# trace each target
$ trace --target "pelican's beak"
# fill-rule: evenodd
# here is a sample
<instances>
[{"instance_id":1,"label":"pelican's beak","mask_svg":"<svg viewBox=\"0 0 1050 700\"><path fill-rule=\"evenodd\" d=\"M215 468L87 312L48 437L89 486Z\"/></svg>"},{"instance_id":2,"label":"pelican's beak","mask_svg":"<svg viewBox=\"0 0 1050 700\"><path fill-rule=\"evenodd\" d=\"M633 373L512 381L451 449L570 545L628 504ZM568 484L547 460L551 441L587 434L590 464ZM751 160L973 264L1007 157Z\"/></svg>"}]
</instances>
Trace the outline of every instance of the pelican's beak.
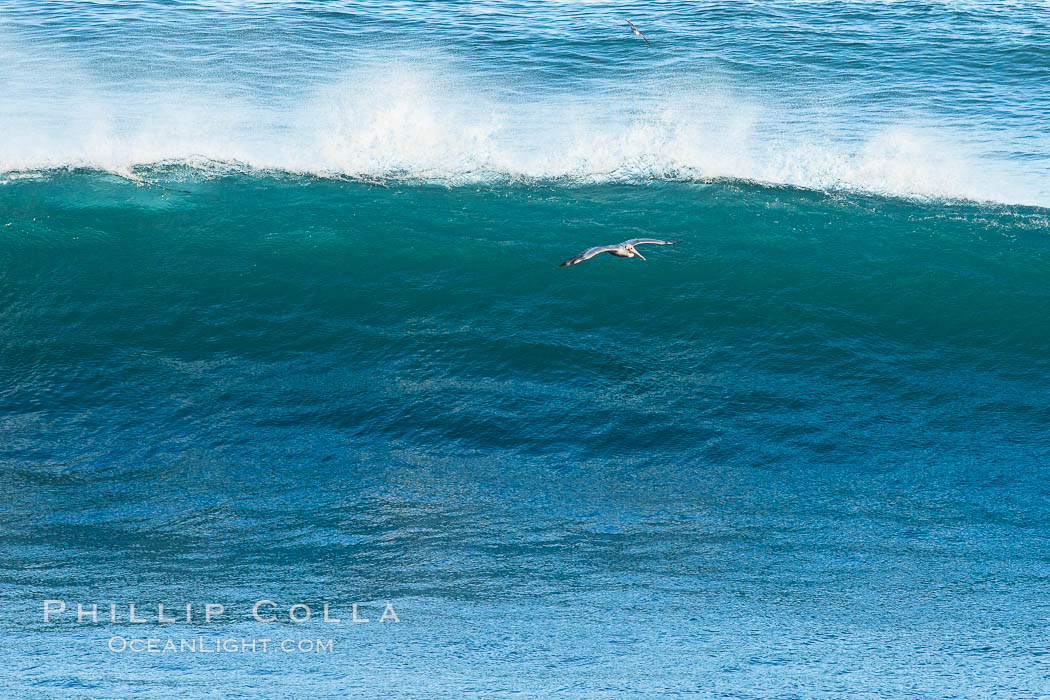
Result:
<instances>
[{"instance_id":1,"label":"pelican's beak","mask_svg":"<svg viewBox=\"0 0 1050 700\"><path fill-rule=\"evenodd\" d=\"M635 255L636 255L644 261L647 260L636 250L634 251Z\"/></svg>"}]
</instances>

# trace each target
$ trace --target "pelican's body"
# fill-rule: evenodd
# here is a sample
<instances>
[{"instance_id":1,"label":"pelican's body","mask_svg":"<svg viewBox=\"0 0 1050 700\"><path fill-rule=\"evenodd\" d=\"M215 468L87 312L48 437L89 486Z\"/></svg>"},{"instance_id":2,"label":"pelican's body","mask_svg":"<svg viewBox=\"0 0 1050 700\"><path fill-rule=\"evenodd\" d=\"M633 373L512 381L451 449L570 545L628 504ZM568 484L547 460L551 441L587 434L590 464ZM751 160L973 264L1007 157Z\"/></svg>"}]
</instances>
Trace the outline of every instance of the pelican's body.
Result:
<instances>
[{"instance_id":1,"label":"pelican's body","mask_svg":"<svg viewBox=\"0 0 1050 700\"><path fill-rule=\"evenodd\" d=\"M638 257L643 257L636 250L628 249L625 247L620 247L615 249L607 252L617 257L629 258L637 256Z\"/></svg>"},{"instance_id":2,"label":"pelican's body","mask_svg":"<svg viewBox=\"0 0 1050 700\"><path fill-rule=\"evenodd\" d=\"M647 46L651 47L651 44L647 37L629 20L625 20L630 27L633 34L640 37L646 42Z\"/></svg>"},{"instance_id":3,"label":"pelican's body","mask_svg":"<svg viewBox=\"0 0 1050 700\"><path fill-rule=\"evenodd\" d=\"M645 257L636 250L636 246L643 244L673 245L677 242L657 239L641 238L630 240L614 245L592 247L562 263L557 267L563 267L577 264L603 253L609 253L617 257L626 258L638 257L645 261Z\"/></svg>"}]
</instances>

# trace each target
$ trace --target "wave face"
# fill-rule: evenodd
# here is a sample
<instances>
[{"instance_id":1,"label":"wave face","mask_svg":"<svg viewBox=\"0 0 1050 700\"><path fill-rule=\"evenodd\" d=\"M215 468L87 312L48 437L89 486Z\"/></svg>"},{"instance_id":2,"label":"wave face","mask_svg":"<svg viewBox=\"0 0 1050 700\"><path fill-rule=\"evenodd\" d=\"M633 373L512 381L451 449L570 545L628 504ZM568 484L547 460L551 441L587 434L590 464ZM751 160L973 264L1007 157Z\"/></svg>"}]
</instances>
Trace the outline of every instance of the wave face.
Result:
<instances>
[{"instance_id":1,"label":"wave face","mask_svg":"<svg viewBox=\"0 0 1050 700\"><path fill-rule=\"evenodd\" d=\"M821 189L853 189L893 195L958 198L1050 205L1049 18L1039 6L855 2L833 10L825 3L660 3L656 5L533 3L157 3L5 2L0 25L0 171L80 166L119 172L163 162L366 178L401 178L452 183L547 179L587 182L727 178ZM626 16L642 17L653 47L627 33Z\"/></svg>"},{"instance_id":2,"label":"wave face","mask_svg":"<svg viewBox=\"0 0 1050 700\"><path fill-rule=\"evenodd\" d=\"M63 689L76 696L125 697L148 682L154 695L339 696L356 687L367 696L454 696L482 672L481 694L553 695L571 685L573 697L686 695L724 676L727 696L791 696L802 682L818 697L865 697L873 689L918 688L920 696L1025 695L1046 683L1041 665L1048 511L1050 340L1050 223L1046 210L763 187L732 182L464 187L349 182L320 178L169 168L149 171L150 187L92 170L24 177L0 187L0 469L0 595L5 687ZM232 613L227 625L39 626L39 598L125 600L222 601ZM143 633L264 638L286 633L336 639L338 656L128 656L105 651L108 637ZM405 623L398 628L313 624L285 628L252 623L245 612L260 598L346 609L357 600L374 621L382 601L392 601ZM677 238L679 246L646 249L647 262L603 256L566 270L554 265L591 244L639 236ZM545 672L519 665L523 648ZM999 666L1007 652L1027 661ZM858 677L829 669L868 668Z\"/></svg>"}]
</instances>

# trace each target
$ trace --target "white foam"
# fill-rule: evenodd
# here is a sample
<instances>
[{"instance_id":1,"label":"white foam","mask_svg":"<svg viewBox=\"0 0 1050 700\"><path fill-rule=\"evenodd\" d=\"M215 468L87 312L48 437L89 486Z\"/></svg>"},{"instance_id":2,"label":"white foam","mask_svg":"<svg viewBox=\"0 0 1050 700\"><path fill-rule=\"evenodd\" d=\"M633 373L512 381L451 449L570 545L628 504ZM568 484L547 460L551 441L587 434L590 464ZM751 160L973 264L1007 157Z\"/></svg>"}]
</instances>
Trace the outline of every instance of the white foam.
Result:
<instances>
[{"instance_id":1,"label":"white foam","mask_svg":"<svg viewBox=\"0 0 1050 700\"><path fill-rule=\"evenodd\" d=\"M589 94L547 94L495 89L448 68L419 62L376 68L358 68L293 95L242 92L232 97L228 86L158 81L147 86L94 85L89 74L57 56L28 53L0 41L0 57L10 89L0 112L0 173L73 166L127 173L139 166L171 161L237 163L246 167L313 174L373 178L396 177L458 183L506 179L566 179L580 182L728 178L821 189L853 189L900 196L961 198L1050 206L1050 176L1045 169L987 154L1005 150L966 130L940 128L921 117L865 128L863 115L799 111L728 90L707 88L596 90Z\"/></svg>"}]
</instances>

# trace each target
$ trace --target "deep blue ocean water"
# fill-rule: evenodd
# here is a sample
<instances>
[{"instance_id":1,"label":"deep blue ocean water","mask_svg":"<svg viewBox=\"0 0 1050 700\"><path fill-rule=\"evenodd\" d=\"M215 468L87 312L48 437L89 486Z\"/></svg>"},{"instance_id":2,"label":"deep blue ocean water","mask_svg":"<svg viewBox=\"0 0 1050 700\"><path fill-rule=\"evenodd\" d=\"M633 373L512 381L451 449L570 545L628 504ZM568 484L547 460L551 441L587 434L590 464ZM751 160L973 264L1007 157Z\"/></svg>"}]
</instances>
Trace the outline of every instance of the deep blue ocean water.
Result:
<instances>
[{"instance_id":1,"label":"deep blue ocean water","mask_svg":"<svg viewBox=\"0 0 1050 700\"><path fill-rule=\"evenodd\" d=\"M1046 3L792 2L0 2L0 688L4 697L661 697L1043 697L1050 693L1050 13ZM679 246L643 248L646 261L602 256L567 270L554 267L582 249L635 237L672 238ZM270 650L203 651L229 640L272 640ZM331 650L280 650L281 640L331 642ZM165 640L203 640L196 651L165 652ZM269 600L277 621L255 621L251 607ZM159 622L158 603L180 619L191 604L191 622ZM77 622L76 605L98 606L99 620ZM289 621L293 605L310 605L310 621ZM119 644L158 639L157 653ZM45 623L44 600L66 604ZM206 623L205 603L226 608Z\"/></svg>"}]
</instances>

